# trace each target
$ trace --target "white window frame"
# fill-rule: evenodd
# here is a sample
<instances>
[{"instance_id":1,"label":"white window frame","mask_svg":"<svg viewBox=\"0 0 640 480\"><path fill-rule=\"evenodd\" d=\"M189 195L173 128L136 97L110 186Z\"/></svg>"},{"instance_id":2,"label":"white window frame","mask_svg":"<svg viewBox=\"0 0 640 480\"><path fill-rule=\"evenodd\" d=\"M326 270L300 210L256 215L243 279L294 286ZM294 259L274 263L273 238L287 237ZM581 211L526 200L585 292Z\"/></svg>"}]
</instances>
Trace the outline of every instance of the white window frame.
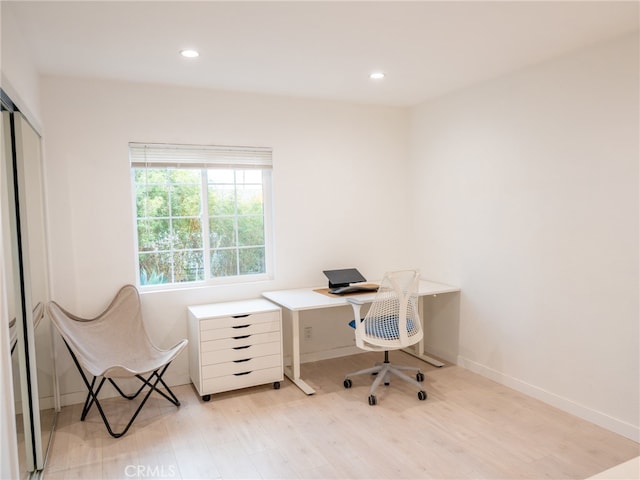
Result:
<instances>
[{"instance_id":1,"label":"white window frame","mask_svg":"<svg viewBox=\"0 0 640 480\"><path fill-rule=\"evenodd\" d=\"M208 285L226 285L269 280L273 278L272 181L272 149L256 147L214 146L139 143L131 142L129 148L132 194L134 231L134 247L136 284L142 291L167 290L200 287ZM264 228L265 273L249 274L220 277L212 277L210 271L209 215L206 197L207 186L206 175L202 175L201 190L201 225L203 240L205 279L195 281L140 285L140 265L136 195L135 170L141 168L212 169L233 169L238 170L257 169L262 171L263 216Z\"/></svg>"}]
</instances>

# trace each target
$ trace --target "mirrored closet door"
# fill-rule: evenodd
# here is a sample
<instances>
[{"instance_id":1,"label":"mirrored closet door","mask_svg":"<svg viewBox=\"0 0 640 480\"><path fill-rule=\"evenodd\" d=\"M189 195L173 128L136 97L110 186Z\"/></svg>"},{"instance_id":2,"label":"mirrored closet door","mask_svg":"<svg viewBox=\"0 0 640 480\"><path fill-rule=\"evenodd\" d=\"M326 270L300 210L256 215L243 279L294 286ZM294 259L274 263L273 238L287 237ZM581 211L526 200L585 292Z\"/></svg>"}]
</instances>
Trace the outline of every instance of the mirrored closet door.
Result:
<instances>
[{"instance_id":1,"label":"mirrored closet door","mask_svg":"<svg viewBox=\"0 0 640 480\"><path fill-rule=\"evenodd\" d=\"M43 468L55 421L55 404L52 338L50 324L44 313L44 307L49 299L48 249L46 231L41 142L39 134L4 94L2 100L2 166L4 170L2 190L2 215L3 255L5 259L5 286L10 328L11 351L19 462L21 478L26 478Z\"/></svg>"}]
</instances>

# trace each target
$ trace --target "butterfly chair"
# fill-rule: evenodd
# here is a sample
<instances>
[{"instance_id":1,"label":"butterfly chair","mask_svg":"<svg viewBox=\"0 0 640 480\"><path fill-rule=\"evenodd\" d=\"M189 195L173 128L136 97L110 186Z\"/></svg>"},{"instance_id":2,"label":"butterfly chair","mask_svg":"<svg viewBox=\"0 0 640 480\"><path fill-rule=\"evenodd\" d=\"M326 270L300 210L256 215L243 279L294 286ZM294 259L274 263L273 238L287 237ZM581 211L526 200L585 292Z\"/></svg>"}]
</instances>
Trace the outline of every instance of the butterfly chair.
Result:
<instances>
[{"instance_id":1,"label":"butterfly chair","mask_svg":"<svg viewBox=\"0 0 640 480\"><path fill-rule=\"evenodd\" d=\"M149 338L143 324L139 294L135 286L127 285L121 288L105 311L95 318L89 319L81 318L66 311L55 302L48 302L47 310L52 321L60 333L87 388L88 392L81 416L83 422L91 408L95 404L110 435L117 438L126 433L154 390L177 407L181 404L162 378L169 365L187 345L188 340L184 339L168 350L161 350L154 345ZM150 387L123 431L115 434L97 397L107 379L120 395L129 400L136 398L146 387ZM116 383L116 379L132 378L133 376L143 382L135 394L127 395ZM94 377L90 383L84 370ZM158 389L160 385L166 389L166 393Z\"/></svg>"},{"instance_id":2,"label":"butterfly chair","mask_svg":"<svg viewBox=\"0 0 640 480\"><path fill-rule=\"evenodd\" d=\"M369 351L384 351L384 362L373 367L350 373L345 376L344 388L352 388L352 381L350 377L363 374L373 374L377 376L370 387L368 402L374 406L377 402L375 391L382 382L389 386L392 374L418 388L418 400L424 400L428 397L420 382L424 381L424 376L420 369L415 367L394 365L389 362L389 350L402 349L417 343L424 337L417 305L417 289L419 281L419 273L414 270L394 272L386 273L367 313L363 319L360 315L360 308L365 303L355 297L346 298L353 307L355 320L350 322L350 326L355 329L356 344L358 348ZM408 370L416 371L415 379L402 372Z\"/></svg>"}]
</instances>

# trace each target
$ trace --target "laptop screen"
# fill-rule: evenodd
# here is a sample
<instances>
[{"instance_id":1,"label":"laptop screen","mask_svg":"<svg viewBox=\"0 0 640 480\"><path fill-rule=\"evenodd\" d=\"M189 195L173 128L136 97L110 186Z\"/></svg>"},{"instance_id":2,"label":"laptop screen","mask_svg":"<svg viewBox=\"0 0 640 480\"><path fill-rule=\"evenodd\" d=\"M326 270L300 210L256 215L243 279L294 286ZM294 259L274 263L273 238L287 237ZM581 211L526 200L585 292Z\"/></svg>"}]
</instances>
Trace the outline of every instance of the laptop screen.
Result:
<instances>
[{"instance_id":1,"label":"laptop screen","mask_svg":"<svg viewBox=\"0 0 640 480\"><path fill-rule=\"evenodd\" d=\"M362 274L355 268L349 268L347 269L327 270L323 271L329 280L329 287L334 288L336 287L347 286L353 283L365 282L366 280Z\"/></svg>"}]
</instances>

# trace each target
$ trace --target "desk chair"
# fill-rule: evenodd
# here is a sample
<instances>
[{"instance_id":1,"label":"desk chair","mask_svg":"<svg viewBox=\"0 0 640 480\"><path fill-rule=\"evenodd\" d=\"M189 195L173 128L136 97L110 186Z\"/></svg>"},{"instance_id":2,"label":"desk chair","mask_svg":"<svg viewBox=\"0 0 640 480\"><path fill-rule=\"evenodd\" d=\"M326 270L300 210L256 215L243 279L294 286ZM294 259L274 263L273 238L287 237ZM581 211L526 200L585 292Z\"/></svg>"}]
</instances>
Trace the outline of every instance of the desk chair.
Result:
<instances>
[{"instance_id":1,"label":"desk chair","mask_svg":"<svg viewBox=\"0 0 640 480\"><path fill-rule=\"evenodd\" d=\"M162 378L170 364L187 345L188 340L184 339L168 350L161 350L152 343L147 334L143 322L139 295L135 285L126 285L120 289L112 302L103 313L92 319L81 318L68 312L54 302L48 302L47 310L52 321L60 333L87 388L88 392L81 416L83 422L91 408L95 404L110 435L116 438L126 434L152 392L156 392L177 407L181 404ZM149 388L146 394L122 431L114 432L98 399L99 393L107 379L122 397L131 400L135 398L144 390L145 386ZM134 377L143 382L135 394L128 395L116 384L116 380ZM92 382L88 380L85 370L93 377ZM160 384L166 390L166 394L157 388Z\"/></svg>"},{"instance_id":2,"label":"desk chair","mask_svg":"<svg viewBox=\"0 0 640 480\"><path fill-rule=\"evenodd\" d=\"M370 388L368 401L371 406L377 403L375 392L380 383L390 384L391 376L395 376L415 386L418 390L418 400L424 400L428 397L420 382L424 381L424 374L416 367L394 365L389 362L389 350L401 349L418 343L423 337L422 327L417 305L417 289L419 281L419 272L411 270L386 273L381 283L373 302L364 318L360 317L360 308L365 303L353 297L346 298L352 305L355 319L349 324L355 329L356 344L358 348L369 351L384 351L384 362L373 367L350 373L345 376L344 388L352 388L352 381L350 377L363 374L374 374L376 377ZM402 372L408 370L416 371L415 380Z\"/></svg>"}]
</instances>

